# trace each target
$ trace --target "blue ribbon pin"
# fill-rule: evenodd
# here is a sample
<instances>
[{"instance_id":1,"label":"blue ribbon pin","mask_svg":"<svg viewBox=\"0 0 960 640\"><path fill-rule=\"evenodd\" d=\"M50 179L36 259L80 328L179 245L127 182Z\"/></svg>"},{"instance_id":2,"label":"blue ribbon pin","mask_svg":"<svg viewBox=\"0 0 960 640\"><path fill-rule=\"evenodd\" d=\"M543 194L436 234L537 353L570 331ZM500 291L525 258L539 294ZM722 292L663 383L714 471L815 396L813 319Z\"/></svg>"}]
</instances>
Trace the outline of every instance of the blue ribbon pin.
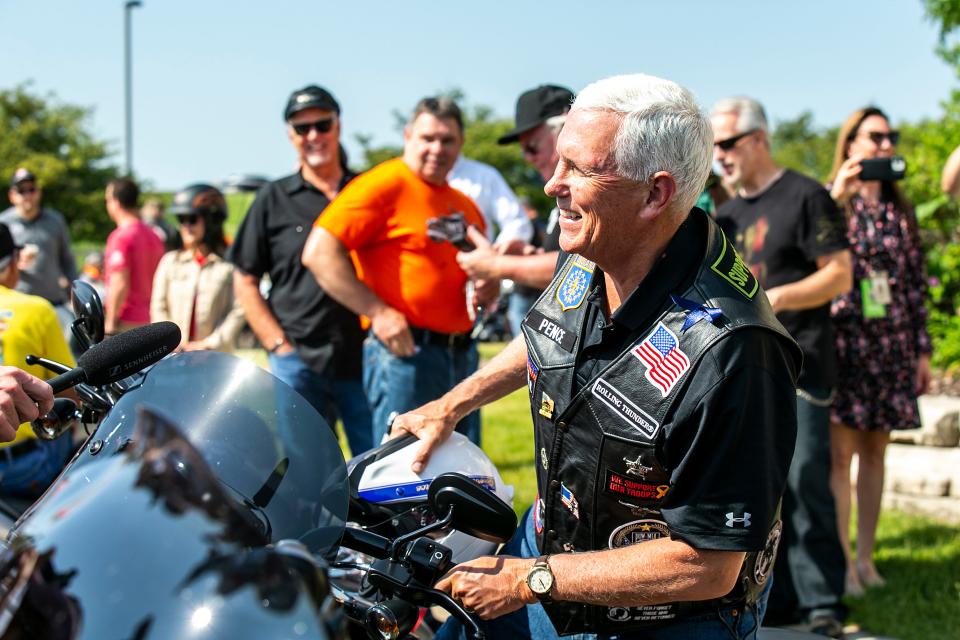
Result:
<instances>
[{"instance_id":1,"label":"blue ribbon pin","mask_svg":"<svg viewBox=\"0 0 960 640\"><path fill-rule=\"evenodd\" d=\"M678 306L685 310L686 316L680 332L684 332L701 321L706 319L713 325L722 314L721 309L703 305L691 300L676 296L671 295L672 301Z\"/></svg>"}]
</instances>

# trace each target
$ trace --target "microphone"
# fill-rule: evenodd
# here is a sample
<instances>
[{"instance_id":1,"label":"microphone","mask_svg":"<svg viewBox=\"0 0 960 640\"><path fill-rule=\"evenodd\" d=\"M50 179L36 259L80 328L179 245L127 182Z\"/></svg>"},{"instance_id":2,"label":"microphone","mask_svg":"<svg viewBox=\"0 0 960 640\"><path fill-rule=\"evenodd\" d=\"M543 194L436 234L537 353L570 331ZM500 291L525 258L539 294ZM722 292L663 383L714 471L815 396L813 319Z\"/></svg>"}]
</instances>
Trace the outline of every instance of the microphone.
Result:
<instances>
[{"instance_id":1,"label":"microphone","mask_svg":"<svg viewBox=\"0 0 960 640\"><path fill-rule=\"evenodd\" d=\"M112 336L93 346L79 357L77 367L48 381L54 392L58 393L77 384L85 382L95 386L99 386L120 380L148 366L157 362L177 348L181 340L181 333L179 328L174 322L164 321L135 328L129 331Z\"/></svg>"}]
</instances>

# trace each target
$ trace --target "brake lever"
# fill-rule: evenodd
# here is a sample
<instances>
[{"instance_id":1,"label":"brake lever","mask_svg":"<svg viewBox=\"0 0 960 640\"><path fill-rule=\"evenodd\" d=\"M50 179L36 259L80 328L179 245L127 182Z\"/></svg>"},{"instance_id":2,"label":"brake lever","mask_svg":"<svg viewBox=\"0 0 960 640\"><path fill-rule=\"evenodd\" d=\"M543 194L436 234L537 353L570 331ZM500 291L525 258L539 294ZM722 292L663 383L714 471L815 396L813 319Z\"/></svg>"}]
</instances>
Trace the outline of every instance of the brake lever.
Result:
<instances>
[{"instance_id":1,"label":"brake lever","mask_svg":"<svg viewBox=\"0 0 960 640\"><path fill-rule=\"evenodd\" d=\"M27 365L39 365L57 374L63 374L69 372L71 368L58 362L31 354L28 354L25 359Z\"/></svg>"},{"instance_id":2,"label":"brake lever","mask_svg":"<svg viewBox=\"0 0 960 640\"><path fill-rule=\"evenodd\" d=\"M456 617L465 625L471 629L473 636L476 640L484 640L485 635L480 629L476 621L470 613L458 602L445 592L435 589L427 587L410 587L410 588L422 591L424 594L433 598L436 605L440 606Z\"/></svg>"}]
</instances>

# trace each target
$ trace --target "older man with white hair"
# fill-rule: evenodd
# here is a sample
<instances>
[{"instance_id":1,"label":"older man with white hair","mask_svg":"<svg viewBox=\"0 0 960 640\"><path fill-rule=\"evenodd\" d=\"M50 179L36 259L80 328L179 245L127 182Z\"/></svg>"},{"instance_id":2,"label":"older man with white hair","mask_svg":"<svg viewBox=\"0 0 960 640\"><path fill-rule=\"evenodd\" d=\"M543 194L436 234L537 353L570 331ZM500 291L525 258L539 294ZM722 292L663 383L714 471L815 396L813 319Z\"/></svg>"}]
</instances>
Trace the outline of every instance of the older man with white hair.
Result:
<instances>
[{"instance_id":1,"label":"older man with white hair","mask_svg":"<svg viewBox=\"0 0 960 640\"><path fill-rule=\"evenodd\" d=\"M465 414L528 383L534 425L539 496L502 555L460 564L437 584L483 620L490 637L546 638L579 633L621 638L754 638L761 620L780 528L778 509L795 437L795 378L801 362L798 347L777 321L758 283L710 217L693 207L708 175L712 142L711 126L688 91L672 82L642 74L604 79L585 88L576 99L558 141L559 164L545 191L558 200L562 252L555 278L524 321L524 333L490 363L440 399L397 418L393 433L410 432L422 440L416 471ZM463 631L451 622L438 637L454 637Z\"/></svg>"}]
</instances>

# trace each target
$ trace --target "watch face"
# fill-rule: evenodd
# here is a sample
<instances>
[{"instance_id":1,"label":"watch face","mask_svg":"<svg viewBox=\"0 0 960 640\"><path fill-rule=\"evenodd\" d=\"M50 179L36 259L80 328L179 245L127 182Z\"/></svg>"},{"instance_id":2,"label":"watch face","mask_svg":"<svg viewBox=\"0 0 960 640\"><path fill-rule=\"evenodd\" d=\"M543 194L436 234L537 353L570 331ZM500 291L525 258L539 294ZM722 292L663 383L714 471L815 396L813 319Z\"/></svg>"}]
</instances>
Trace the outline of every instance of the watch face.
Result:
<instances>
[{"instance_id":1,"label":"watch face","mask_svg":"<svg viewBox=\"0 0 960 640\"><path fill-rule=\"evenodd\" d=\"M549 569L545 567L535 567L529 575L528 584L532 591L536 594L545 594L549 592L553 584L553 576Z\"/></svg>"}]
</instances>

